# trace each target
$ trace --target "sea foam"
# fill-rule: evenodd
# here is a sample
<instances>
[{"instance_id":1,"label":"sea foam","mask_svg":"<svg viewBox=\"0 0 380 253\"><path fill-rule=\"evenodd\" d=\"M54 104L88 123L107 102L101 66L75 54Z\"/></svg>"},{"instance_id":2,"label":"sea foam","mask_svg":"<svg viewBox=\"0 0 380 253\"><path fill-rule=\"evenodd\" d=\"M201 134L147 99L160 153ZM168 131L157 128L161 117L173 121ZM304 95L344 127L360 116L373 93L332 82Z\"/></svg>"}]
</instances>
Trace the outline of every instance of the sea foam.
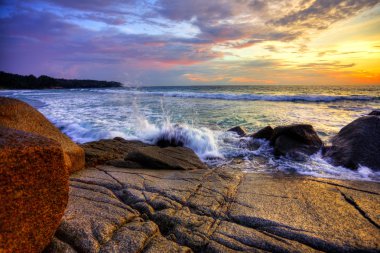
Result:
<instances>
[{"instance_id":1,"label":"sea foam","mask_svg":"<svg viewBox=\"0 0 380 253\"><path fill-rule=\"evenodd\" d=\"M151 91L147 91L131 89L120 90L112 89L107 89L103 90L93 89L92 92L113 93L124 93L132 95L143 95L152 96L167 97L190 98L215 99L219 100L248 101L266 101L289 102L326 102L349 101L371 101L380 100L379 97L368 96L350 95L274 95L254 94L250 94L242 93L244 94L226 93L217 93L195 92L178 92L174 91L168 92Z\"/></svg>"},{"instance_id":2,"label":"sea foam","mask_svg":"<svg viewBox=\"0 0 380 253\"><path fill-rule=\"evenodd\" d=\"M205 127L198 128L185 124L172 124L168 118L164 119L161 123L157 124L150 123L146 117L140 114L137 115L135 115L136 119L136 123L134 131L137 138L145 142L156 144L160 140L173 140L177 143L181 143L182 145L191 149L202 159L213 158L223 158L223 155L219 151L216 136L218 134Z\"/></svg>"},{"instance_id":3,"label":"sea foam","mask_svg":"<svg viewBox=\"0 0 380 253\"><path fill-rule=\"evenodd\" d=\"M380 172L374 172L369 168L361 167L356 171L331 165L319 152L302 161L295 161L288 157L274 158L273 149L266 141L240 137L233 133L224 131L232 126L248 124L248 128L258 129L264 125L270 124L275 126L308 119L322 131L327 132L326 139L343 126L378 105L379 97L370 97L376 94L367 92L367 96L345 95L328 96L324 95L315 95L262 94L242 94L237 91L224 93L210 93L206 89L197 93L186 90L154 91L123 89L83 89L81 90L64 90L12 91L0 92L1 95L19 98L35 106L57 126L75 141L80 143L118 137L142 141L153 144L163 139L176 141L193 150L205 162L213 167L225 166L230 169L241 169L249 173L261 172L268 173L277 172L301 174L311 176L343 179L380 181ZM274 103L276 110L266 109L259 103L247 103L246 107L238 103L230 102L226 100L301 101L291 105L280 103ZM357 103L333 103L333 101L357 100ZM315 105L310 102L327 102L329 105ZM208 99L222 99L217 104ZM309 114L317 116L312 118L305 117ZM286 115L285 121L279 116ZM190 99L175 99L181 97ZM133 99L139 100L133 104ZM365 104L360 101L370 101ZM253 118L252 122L245 120ZM278 111L283 113L274 115ZM290 106L291 112L287 111Z\"/></svg>"}]
</instances>

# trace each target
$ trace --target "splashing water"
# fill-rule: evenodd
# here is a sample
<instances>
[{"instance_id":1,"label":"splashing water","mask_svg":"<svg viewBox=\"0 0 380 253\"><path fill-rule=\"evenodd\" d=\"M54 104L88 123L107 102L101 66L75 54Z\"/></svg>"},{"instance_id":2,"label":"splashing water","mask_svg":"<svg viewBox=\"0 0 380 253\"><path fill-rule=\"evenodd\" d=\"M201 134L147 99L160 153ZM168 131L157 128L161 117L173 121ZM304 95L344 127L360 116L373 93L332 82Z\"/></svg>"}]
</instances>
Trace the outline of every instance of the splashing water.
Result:
<instances>
[{"instance_id":1,"label":"splashing water","mask_svg":"<svg viewBox=\"0 0 380 253\"><path fill-rule=\"evenodd\" d=\"M138 139L139 139L152 144L157 144L159 140L165 140L169 141L172 140L176 143L180 144L191 149L202 159L215 158L223 158L223 155L219 152L216 137L217 139L217 133L212 131L209 129L204 127L198 128L184 124L174 124L170 121L170 117L166 110L162 100L161 102L161 106L163 114L163 121L158 124L153 124L149 122L145 115L142 114L135 102L134 105L134 112L133 116L136 120L135 128L134 131Z\"/></svg>"},{"instance_id":2,"label":"splashing water","mask_svg":"<svg viewBox=\"0 0 380 253\"><path fill-rule=\"evenodd\" d=\"M1 95L22 99L36 107L58 127L75 141L80 143L117 137L142 141L153 144L163 140L174 141L192 149L204 161L211 166L226 166L230 169L239 169L248 173L257 172L273 173L277 172L343 179L380 181L380 172L374 172L370 169L362 166L356 171L334 166L324 159L321 153L314 154L303 161L295 161L287 157L275 158L268 141L239 138L236 134L224 131L236 125L244 125L251 133L269 125L276 126L297 123L311 123L325 143L344 126L353 120L380 106L380 89L371 87L363 88L323 88L295 87L262 87L197 87L149 88L138 90L132 90L124 88L116 89L43 90L27 91L0 91Z\"/></svg>"}]
</instances>

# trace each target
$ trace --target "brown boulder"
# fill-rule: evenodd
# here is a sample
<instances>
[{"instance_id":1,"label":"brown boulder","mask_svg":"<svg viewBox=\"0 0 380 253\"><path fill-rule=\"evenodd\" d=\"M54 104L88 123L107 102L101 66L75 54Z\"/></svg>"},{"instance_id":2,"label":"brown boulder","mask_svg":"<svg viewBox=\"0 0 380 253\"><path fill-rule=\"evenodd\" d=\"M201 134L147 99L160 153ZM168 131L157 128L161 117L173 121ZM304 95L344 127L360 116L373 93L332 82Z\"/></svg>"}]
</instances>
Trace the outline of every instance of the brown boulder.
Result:
<instances>
[{"instance_id":1,"label":"brown boulder","mask_svg":"<svg viewBox=\"0 0 380 253\"><path fill-rule=\"evenodd\" d=\"M138 163L147 168L162 169L191 170L196 169L206 169L207 167L197 156L191 149L184 147L170 147L162 148L155 146L150 146L146 147L139 148L135 151L128 154L125 158L125 160L133 161Z\"/></svg>"},{"instance_id":2,"label":"brown boulder","mask_svg":"<svg viewBox=\"0 0 380 253\"><path fill-rule=\"evenodd\" d=\"M270 140L274 132L273 128L270 126L268 126L264 128L249 136L256 139L263 139Z\"/></svg>"},{"instance_id":3,"label":"brown boulder","mask_svg":"<svg viewBox=\"0 0 380 253\"><path fill-rule=\"evenodd\" d=\"M241 126L236 126L232 128L231 128L228 130L226 131L230 132L234 132L240 136L241 137L245 136L248 133L245 127Z\"/></svg>"},{"instance_id":4,"label":"brown boulder","mask_svg":"<svg viewBox=\"0 0 380 253\"><path fill-rule=\"evenodd\" d=\"M289 154L291 155L295 154L295 155L300 153L310 155L316 152L324 146L321 140L318 136L314 129L311 125L303 124L297 124L293 125L276 127L272 136L270 142L274 147L274 151L275 155L285 155Z\"/></svg>"},{"instance_id":5,"label":"brown boulder","mask_svg":"<svg viewBox=\"0 0 380 253\"><path fill-rule=\"evenodd\" d=\"M59 224L64 212L68 199L68 173L65 167L62 149L60 144L50 139L34 134L3 127L0 127L0 194L0 252L41 252L50 242Z\"/></svg>"},{"instance_id":6,"label":"brown boulder","mask_svg":"<svg viewBox=\"0 0 380 253\"><path fill-rule=\"evenodd\" d=\"M85 161L84 156L84 151L68 137L57 128L38 111L26 103L12 98L0 97L0 126L12 128L41 135L59 142L62 146L64 154L65 165L70 173L84 168Z\"/></svg>"},{"instance_id":7,"label":"brown boulder","mask_svg":"<svg viewBox=\"0 0 380 253\"><path fill-rule=\"evenodd\" d=\"M120 163L128 153L134 151L138 148L148 146L148 145L143 143L139 141L128 141L119 137L112 139L107 139L91 142L86 143L81 145L85 152L86 167L91 167L111 162L112 164L115 162Z\"/></svg>"},{"instance_id":8,"label":"brown boulder","mask_svg":"<svg viewBox=\"0 0 380 253\"><path fill-rule=\"evenodd\" d=\"M341 129L339 133L332 139L332 146L326 151L325 156L330 157L335 165L341 165L353 169L357 169L359 165L363 165L375 170L380 171L380 116L365 116L355 120Z\"/></svg>"}]
</instances>

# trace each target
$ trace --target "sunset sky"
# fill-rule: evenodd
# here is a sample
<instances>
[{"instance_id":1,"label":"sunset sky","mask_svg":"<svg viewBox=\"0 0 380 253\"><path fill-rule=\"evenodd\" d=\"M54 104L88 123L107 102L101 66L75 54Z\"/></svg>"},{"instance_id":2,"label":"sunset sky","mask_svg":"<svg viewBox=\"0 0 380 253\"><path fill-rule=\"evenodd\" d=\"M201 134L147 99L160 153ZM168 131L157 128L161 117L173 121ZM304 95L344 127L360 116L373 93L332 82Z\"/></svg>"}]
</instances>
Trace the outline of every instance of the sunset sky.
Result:
<instances>
[{"instance_id":1,"label":"sunset sky","mask_svg":"<svg viewBox=\"0 0 380 253\"><path fill-rule=\"evenodd\" d=\"M84 1L74 0L16 1L0 0L0 32L0 70L13 73L39 75L44 74L56 77L121 81L127 85L212 85L295 84L320 85L361 84L380 84L380 0L299 0L277 1L253 0L123 0L100 0Z\"/></svg>"}]
</instances>

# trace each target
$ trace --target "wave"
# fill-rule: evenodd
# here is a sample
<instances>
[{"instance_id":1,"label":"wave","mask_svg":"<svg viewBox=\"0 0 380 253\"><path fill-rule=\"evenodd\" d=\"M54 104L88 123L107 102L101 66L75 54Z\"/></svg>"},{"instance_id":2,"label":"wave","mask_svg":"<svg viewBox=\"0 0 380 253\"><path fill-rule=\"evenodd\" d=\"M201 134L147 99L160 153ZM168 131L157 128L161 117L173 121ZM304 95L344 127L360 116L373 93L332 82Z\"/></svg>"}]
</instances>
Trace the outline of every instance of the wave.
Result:
<instances>
[{"instance_id":1,"label":"wave","mask_svg":"<svg viewBox=\"0 0 380 253\"><path fill-rule=\"evenodd\" d=\"M186 124L174 124L167 120L159 125L152 124L143 116L138 116L136 121L135 132L136 137L141 140L152 144L156 144L160 141L164 140L182 145L191 149L202 159L215 158L223 158L219 150L216 137L216 133L205 127L198 128L190 126Z\"/></svg>"},{"instance_id":2,"label":"wave","mask_svg":"<svg viewBox=\"0 0 380 253\"><path fill-rule=\"evenodd\" d=\"M177 123L173 123L167 118L154 123L150 122L143 114L132 114L133 119L133 124L125 128L119 127L113 129L112 124L101 127L79 120L78 122L66 121L56 121L51 119L56 126L75 141L81 143L103 139L107 139L116 137L120 137L131 140L139 140L151 144L156 144L160 141L165 140L174 143L178 143L193 150L203 161L212 167L224 167L242 170L248 173L273 173L280 172L288 174L298 174L317 177L333 178L351 180L380 181L380 172L375 172L369 168L361 167L356 171L330 164L323 156L320 152L308 157L302 161L296 161L289 157L274 158L273 154L273 150L268 141L246 137L240 137L235 133L209 129L205 127L197 127L192 125Z\"/></svg>"},{"instance_id":3,"label":"wave","mask_svg":"<svg viewBox=\"0 0 380 253\"><path fill-rule=\"evenodd\" d=\"M143 95L154 96L167 97L190 98L212 99L221 100L250 101L267 101L290 102L325 102L348 101L367 101L380 100L380 97L369 96L359 95L351 95L347 96L339 95L273 95L255 94L251 94L243 93L245 94L223 93L211 93L183 92L178 91L172 92L143 91L131 90L123 90L125 91L108 89L106 90L97 90L93 89L92 92L107 93L124 93L134 95Z\"/></svg>"}]
</instances>

